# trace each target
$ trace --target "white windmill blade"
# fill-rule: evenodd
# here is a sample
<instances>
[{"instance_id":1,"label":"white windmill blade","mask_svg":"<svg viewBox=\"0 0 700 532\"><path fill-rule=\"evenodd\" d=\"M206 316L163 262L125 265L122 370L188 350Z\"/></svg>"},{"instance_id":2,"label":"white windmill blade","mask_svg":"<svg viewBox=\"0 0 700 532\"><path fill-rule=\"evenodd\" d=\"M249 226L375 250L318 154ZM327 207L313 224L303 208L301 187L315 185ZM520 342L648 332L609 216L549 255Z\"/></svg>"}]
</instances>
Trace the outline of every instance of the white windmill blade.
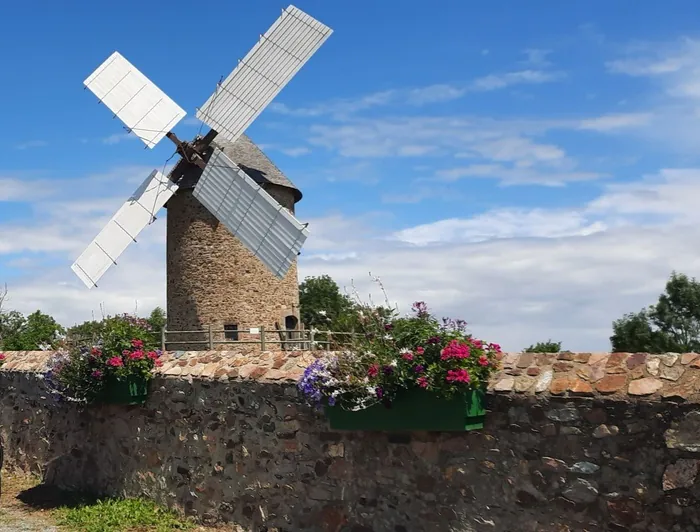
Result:
<instances>
[{"instance_id":1,"label":"white windmill blade","mask_svg":"<svg viewBox=\"0 0 700 532\"><path fill-rule=\"evenodd\" d=\"M135 242L142 229L154 221L156 214L176 191L178 187L161 172L154 170L128 200L121 207L79 257L71 267L76 274L85 284L88 288L92 288L112 264L116 264L117 258L121 255L131 242Z\"/></svg>"},{"instance_id":2,"label":"white windmill blade","mask_svg":"<svg viewBox=\"0 0 700 532\"><path fill-rule=\"evenodd\" d=\"M291 4L261 38L238 65L196 113L196 117L233 143L240 136L320 47L332 33L331 29Z\"/></svg>"},{"instance_id":3,"label":"white windmill blade","mask_svg":"<svg viewBox=\"0 0 700 532\"><path fill-rule=\"evenodd\" d=\"M285 276L308 236L308 229L220 150L215 148L192 194L279 279Z\"/></svg>"},{"instance_id":4,"label":"white windmill blade","mask_svg":"<svg viewBox=\"0 0 700 532\"><path fill-rule=\"evenodd\" d=\"M153 148L187 113L118 52L115 52L104 62L84 81L84 85L89 89L124 123L129 131L137 135L149 148Z\"/></svg>"}]
</instances>

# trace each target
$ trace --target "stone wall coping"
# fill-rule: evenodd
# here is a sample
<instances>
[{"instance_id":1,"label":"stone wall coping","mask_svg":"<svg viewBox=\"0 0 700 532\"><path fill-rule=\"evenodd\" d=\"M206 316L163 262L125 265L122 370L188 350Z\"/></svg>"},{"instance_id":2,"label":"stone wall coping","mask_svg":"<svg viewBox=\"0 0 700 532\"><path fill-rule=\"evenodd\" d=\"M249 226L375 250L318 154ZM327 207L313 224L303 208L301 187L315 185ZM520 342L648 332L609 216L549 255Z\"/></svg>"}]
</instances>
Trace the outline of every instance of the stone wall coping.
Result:
<instances>
[{"instance_id":1,"label":"stone wall coping","mask_svg":"<svg viewBox=\"0 0 700 532\"><path fill-rule=\"evenodd\" d=\"M487 387L491 393L519 396L536 396L547 395L564 398L582 397L619 399L659 399L700 403L700 353L666 353L662 354L591 352L563 352L559 353L503 353L500 361L501 367ZM324 353L307 351L269 351L247 354L231 351L171 351L163 354L163 365L156 373L164 378L176 378L230 381L250 380L279 383L296 381L310 363ZM5 352L6 359L1 371L12 372L45 372L48 358L54 353L49 351L23 351L19 352Z\"/></svg>"}]
</instances>

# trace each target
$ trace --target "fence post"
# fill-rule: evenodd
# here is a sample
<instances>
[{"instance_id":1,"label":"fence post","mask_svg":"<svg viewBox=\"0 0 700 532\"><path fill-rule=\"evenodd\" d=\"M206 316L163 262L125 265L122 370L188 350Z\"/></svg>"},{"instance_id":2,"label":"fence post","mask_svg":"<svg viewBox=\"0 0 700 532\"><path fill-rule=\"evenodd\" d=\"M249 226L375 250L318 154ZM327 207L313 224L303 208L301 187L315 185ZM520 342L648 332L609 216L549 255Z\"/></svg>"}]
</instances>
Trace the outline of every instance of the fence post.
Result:
<instances>
[{"instance_id":1,"label":"fence post","mask_svg":"<svg viewBox=\"0 0 700 532\"><path fill-rule=\"evenodd\" d=\"M309 336L310 342L310 349L311 351L315 350L315 333L313 329L311 329L310 332Z\"/></svg>"},{"instance_id":2,"label":"fence post","mask_svg":"<svg viewBox=\"0 0 700 532\"><path fill-rule=\"evenodd\" d=\"M213 338L213 334L212 325L210 324L208 328L208 344L209 350L213 350L213 343L214 345Z\"/></svg>"},{"instance_id":3,"label":"fence post","mask_svg":"<svg viewBox=\"0 0 700 532\"><path fill-rule=\"evenodd\" d=\"M259 330L260 332L260 337L261 351L265 351L266 349L265 328L264 326L260 326Z\"/></svg>"},{"instance_id":4,"label":"fence post","mask_svg":"<svg viewBox=\"0 0 700 532\"><path fill-rule=\"evenodd\" d=\"M164 326L161 330L161 351L165 352L164 351L166 350L166 330Z\"/></svg>"}]
</instances>

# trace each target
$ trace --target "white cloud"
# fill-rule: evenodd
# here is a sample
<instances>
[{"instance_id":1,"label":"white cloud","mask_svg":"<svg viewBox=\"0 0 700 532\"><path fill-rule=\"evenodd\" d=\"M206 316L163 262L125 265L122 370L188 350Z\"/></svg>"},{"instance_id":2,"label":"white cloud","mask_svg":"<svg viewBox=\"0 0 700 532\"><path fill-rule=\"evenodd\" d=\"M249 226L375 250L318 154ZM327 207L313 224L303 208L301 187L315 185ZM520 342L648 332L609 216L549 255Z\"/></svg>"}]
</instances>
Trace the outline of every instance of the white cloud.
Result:
<instances>
[{"instance_id":1,"label":"white cloud","mask_svg":"<svg viewBox=\"0 0 700 532\"><path fill-rule=\"evenodd\" d=\"M55 183L48 180L9 178L0 177L0 202L6 202L13 201L17 202L26 201L30 201L51 195L55 189Z\"/></svg>"},{"instance_id":2,"label":"white cloud","mask_svg":"<svg viewBox=\"0 0 700 532\"><path fill-rule=\"evenodd\" d=\"M502 74L494 74L483 77L476 80L471 84L471 89L478 91L488 91L500 89L515 85L528 84L538 84L562 80L565 74L561 72L551 72L539 70L524 70L522 71L509 72Z\"/></svg>"},{"instance_id":3,"label":"white cloud","mask_svg":"<svg viewBox=\"0 0 700 532\"><path fill-rule=\"evenodd\" d=\"M652 113L629 113L625 114L610 114L588 119L581 120L579 128L585 130L604 132L647 125L652 118Z\"/></svg>"},{"instance_id":4,"label":"white cloud","mask_svg":"<svg viewBox=\"0 0 700 532\"><path fill-rule=\"evenodd\" d=\"M403 242L421 246L434 243L477 242L503 238L554 238L589 235L607 229L603 223L587 221L583 214L571 210L517 209L497 209L466 219L453 218L425 224L396 232L393 236Z\"/></svg>"},{"instance_id":5,"label":"white cloud","mask_svg":"<svg viewBox=\"0 0 700 532\"><path fill-rule=\"evenodd\" d=\"M299 157L311 153L311 150L307 147L298 147L284 148L280 149L281 152L290 157Z\"/></svg>"},{"instance_id":6,"label":"white cloud","mask_svg":"<svg viewBox=\"0 0 700 532\"><path fill-rule=\"evenodd\" d=\"M32 140L30 141L23 142L15 145L14 148L18 150L25 150L33 148L38 148L47 146L48 142L41 140Z\"/></svg>"},{"instance_id":7,"label":"white cloud","mask_svg":"<svg viewBox=\"0 0 700 532\"><path fill-rule=\"evenodd\" d=\"M109 145L114 145L122 142L132 140L137 140L139 137L132 133L116 133L102 139L102 143Z\"/></svg>"}]
</instances>

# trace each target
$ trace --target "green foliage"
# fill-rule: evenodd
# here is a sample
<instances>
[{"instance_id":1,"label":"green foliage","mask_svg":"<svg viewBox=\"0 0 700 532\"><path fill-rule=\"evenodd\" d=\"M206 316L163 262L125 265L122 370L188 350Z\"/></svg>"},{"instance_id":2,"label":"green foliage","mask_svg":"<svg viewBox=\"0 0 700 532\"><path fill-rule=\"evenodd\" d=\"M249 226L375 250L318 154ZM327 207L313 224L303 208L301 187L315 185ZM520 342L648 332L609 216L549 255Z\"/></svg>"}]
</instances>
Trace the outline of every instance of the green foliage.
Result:
<instances>
[{"instance_id":1,"label":"green foliage","mask_svg":"<svg viewBox=\"0 0 700 532\"><path fill-rule=\"evenodd\" d=\"M105 352L114 352L118 353L130 347L133 339L143 340L148 349L154 349L160 342L160 327L164 323L165 317L164 312L158 307L152 312L150 317L146 319L132 316L126 314L106 317L100 321L88 321L68 329L67 335L73 345L95 345L100 344Z\"/></svg>"},{"instance_id":2,"label":"green foliage","mask_svg":"<svg viewBox=\"0 0 700 532\"><path fill-rule=\"evenodd\" d=\"M613 334L610 338L613 351L658 353L665 352L691 352L700 350L700 282L683 274L673 272L666 284L665 292L660 295L657 303L636 313L629 313L613 322Z\"/></svg>"},{"instance_id":3,"label":"green foliage","mask_svg":"<svg viewBox=\"0 0 700 532\"><path fill-rule=\"evenodd\" d=\"M85 504L74 507L58 509L58 517L59 525L65 527L69 530L84 532L161 532L176 530L190 530L194 528L193 522L181 518L173 511L165 509L150 501L141 499L108 499L100 500L93 504Z\"/></svg>"},{"instance_id":4,"label":"green foliage","mask_svg":"<svg viewBox=\"0 0 700 532\"><path fill-rule=\"evenodd\" d=\"M317 277L307 277L299 286L300 313L303 324L309 328L316 328L324 330L343 331L351 330L356 320L356 312L355 305L346 295L342 294L336 282L328 274Z\"/></svg>"},{"instance_id":5,"label":"green foliage","mask_svg":"<svg viewBox=\"0 0 700 532\"><path fill-rule=\"evenodd\" d=\"M165 311L160 307L155 307L147 319L148 322L152 329L153 333L160 333L166 326L167 321Z\"/></svg>"},{"instance_id":6,"label":"green foliage","mask_svg":"<svg viewBox=\"0 0 700 532\"><path fill-rule=\"evenodd\" d=\"M554 342L550 339L545 342L539 342L526 348L523 352L532 353L556 353L561 352L561 342Z\"/></svg>"},{"instance_id":7,"label":"green foliage","mask_svg":"<svg viewBox=\"0 0 700 532\"><path fill-rule=\"evenodd\" d=\"M62 336L65 332L64 328L56 322L54 318L37 310L33 313L26 317L16 311L0 314L0 340L2 349L10 351L18 351L54 348L60 343Z\"/></svg>"}]
</instances>

